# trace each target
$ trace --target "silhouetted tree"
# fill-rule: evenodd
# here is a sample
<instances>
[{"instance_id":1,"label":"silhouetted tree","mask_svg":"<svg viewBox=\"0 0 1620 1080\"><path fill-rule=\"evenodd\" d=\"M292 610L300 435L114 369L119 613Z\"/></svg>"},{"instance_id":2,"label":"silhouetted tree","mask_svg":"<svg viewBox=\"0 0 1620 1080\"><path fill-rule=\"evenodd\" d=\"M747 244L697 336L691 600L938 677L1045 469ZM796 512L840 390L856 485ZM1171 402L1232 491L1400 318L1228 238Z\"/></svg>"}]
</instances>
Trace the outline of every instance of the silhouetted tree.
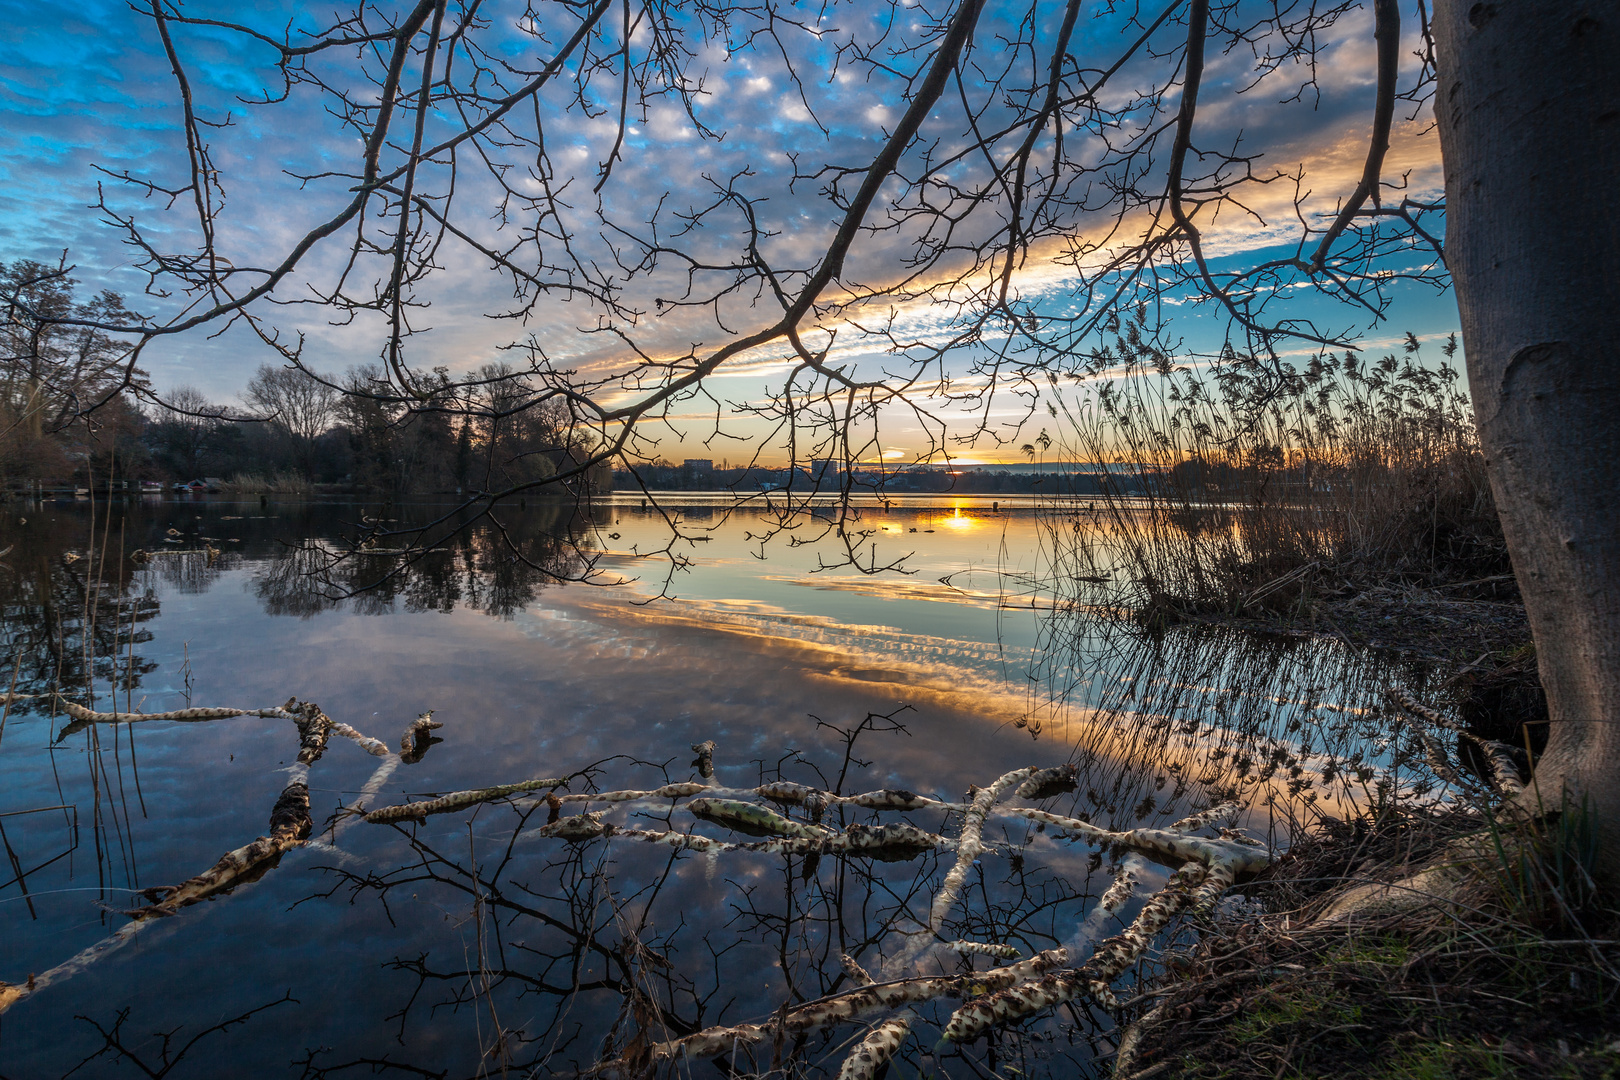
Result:
<instances>
[{"instance_id":1,"label":"silhouetted tree","mask_svg":"<svg viewBox=\"0 0 1620 1080\"><path fill-rule=\"evenodd\" d=\"M321 377L296 367L277 367L267 364L261 366L247 385L243 395L248 404L263 413L273 429L284 435L292 449L293 456L306 476L316 475L316 440L328 430L336 414L339 392Z\"/></svg>"},{"instance_id":2,"label":"silhouetted tree","mask_svg":"<svg viewBox=\"0 0 1620 1080\"><path fill-rule=\"evenodd\" d=\"M144 388L146 373L135 367L132 343L103 327L138 320L117 294L105 290L86 301L75 297L76 280L63 268L22 260L0 265L0 475L69 476L83 472L90 453L109 452L116 439L129 436L140 424L128 402L120 398L120 390ZM118 398L122 404L95 418L92 412Z\"/></svg>"}]
</instances>

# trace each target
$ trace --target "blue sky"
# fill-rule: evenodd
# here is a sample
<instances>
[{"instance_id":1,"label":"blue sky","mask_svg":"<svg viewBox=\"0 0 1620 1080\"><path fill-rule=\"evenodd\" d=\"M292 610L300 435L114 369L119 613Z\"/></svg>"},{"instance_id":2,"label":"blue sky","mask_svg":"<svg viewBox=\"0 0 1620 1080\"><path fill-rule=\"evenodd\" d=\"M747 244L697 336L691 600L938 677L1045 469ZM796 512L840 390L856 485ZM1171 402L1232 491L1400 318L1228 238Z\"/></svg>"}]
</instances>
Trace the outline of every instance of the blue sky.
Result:
<instances>
[{"instance_id":1,"label":"blue sky","mask_svg":"<svg viewBox=\"0 0 1620 1080\"><path fill-rule=\"evenodd\" d=\"M10 43L0 64L0 259L56 260L65 248L85 286L116 288L143 314L167 320L183 308L179 298L148 295L137 257L93 207L100 189L162 244L181 252L197 244L187 198L173 204L112 181L95 167L173 187L183 183L184 142L175 83L152 20L119 3L27 4L0 1ZM661 238L677 231L677 213L711 200L715 182L731 177L775 235L762 246L773 262L812 263L838 217L818 181L789 182L795 171L869 160L906 106L896 74L837 55L837 46L892 21L891 42L911 40L920 10L902 1L783 8L802 24L784 44L804 84L794 87L783 55L770 40L743 41L744 26L695 42L688 70L705 79L696 117L724 138L705 138L667 94L634 117L602 205L615 220L643 224L662 199ZM1262 167L1302 171L1304 182L1257 186L1244 197L1253 214L1216 219L1206 233L1220 265L1241 265L1288 249L1297 229L1293 199L1320 220L1352 186L1365 151L1372 94L1370 16L1357 10L1341 21L1317 58L1317 93L1286 104L1303 72L1283 69L1243 95L1234 92L1254 79L1254 55L1211 50L1197 142L1263 153ZM351 169L358 139L333 116L335 97L302 87L274 107L242 102L281 90L270 49L219 29L175 27L174 35L203 118L231 125L206 131L226 195L219 244L239 266L272 264L308 229L349 197L342 180L301 183L289 174ZM629 354L623 338L599 333L601 313L584 304L546 300L521 323L488 317L512 305L512 288L482 258L448 243L439 252L440 271L420 289L422 335L410 341L410 363L462 372L514 355L503 348L532 334L558 362L601 378L625 368ZM766 406L787 372L782 348L766 349L724 366L704 396L672 405L667 423L642 425L666 456L747 457L751 443L779 461L781 430L735 409ZM616 80L563 80L546 99L546 147L559 181L571 175L569 225L598 259L604 249L591 189L615 137ZM144 361L157 388L193 384L217 401L232 401L255 368L277 356L240 325L204 328L154 344ZM631 329L634 345L655 358L715 347L730 332L771 317L748 296L729 298L721 308L658 310L653 302L680 284L665 268L629 285L625 300L643 313ZM1368 352L1395 345L1407 330L1439 339L1457 326L1453 299L1426 287L1395 285L1384 322L1302 291L1288 300L1292 314L1363 338ZM374 316L334 325L330 311L301 304L259 310L285 336L304 335L309 363L333 372L377 358L383 333ZM1385 176L1406 176L1409 192L1433 197L1440 185L1438 151L1426 116L1399 118ZM535 8L554 20L543 43L510 25L522 10L497 5L486 38L498 61L534 68L578 19L573 11ZM497 230L498 193L487 175L463 165L458 180L459 225L498 245L532 223L513 217ZM861 377L903 366L868 331L878 307L824 322L839 333L830 356ZM1059 314L1072 308L1073 275L1048 242L1016 274L1015 287L1039 311ZM313 28L326 7L193 2L186 15L245 22L273 36L289 26ZM969 77L1021 59L1006 44L1025 8L991 5L979 28ZM882 315L908 340L931 341L948 330L947 306L915 297L886 305ZM861 456L915 454L931 428L903 409L888 409ZM911 239L899 232L864 238L845 268L857 280L892 276ZM937 414L956 432L980 423L1008 440L1028 404L1013 396L970 411L946 405ZM1105 63L1137 30L1087 13L1071 48L1081 62ZM340 242L315 250L278 296L300 300L331 284L344 261ZM724 206L685 238L695 252L736 253L741 217ZM1177 302L1171 331L1191 354L1218 348L1225 327ZM329 85L364 95L362 70L350 51L319 58ZM963 128L944 102L923 131L947 150ZM971 348L934 372L971 389ZM1146 61L1115 84L1122 90L1144 88L1163 74ZM967 458L1017 458L991 441L955 449ZM1036 4L1039 45L1056 25L1057 5ZM588 117L566 100L575 91L606 114ZM885 64L899 71L916 59L884 53ZM1180 31L1171 21L1159 44L1173 46ZM449 131L456 117L437 113L432 122Z\"/></svg>"}]
</instances>

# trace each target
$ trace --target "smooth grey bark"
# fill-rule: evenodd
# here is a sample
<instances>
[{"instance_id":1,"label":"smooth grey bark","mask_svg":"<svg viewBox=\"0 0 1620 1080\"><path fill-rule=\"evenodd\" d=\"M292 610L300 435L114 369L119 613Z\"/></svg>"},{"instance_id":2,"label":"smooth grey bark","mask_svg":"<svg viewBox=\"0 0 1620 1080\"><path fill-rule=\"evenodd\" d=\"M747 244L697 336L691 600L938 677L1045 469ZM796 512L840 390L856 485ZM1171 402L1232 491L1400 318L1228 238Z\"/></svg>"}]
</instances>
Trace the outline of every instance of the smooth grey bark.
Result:
<instances>
[{"instance_id":1,"label":"smooth grey bark","mask_svg":"<svg viewBox=\"0 0 1620 1080\"><path fill-rule=\"evenodd\" d=\"M1533 632L1551 719L1550 741L1522 801L1556 811L1566 792L1598 813L1600 868L1609 881L1620 881L1620 354L1620 208L1620 6L1562 0L1437 0L1434 24L1438 77L1435 104L1446 176L1448 265L1455 283L1470 385L1495 499Z\"/></svg>"}]
</instances>

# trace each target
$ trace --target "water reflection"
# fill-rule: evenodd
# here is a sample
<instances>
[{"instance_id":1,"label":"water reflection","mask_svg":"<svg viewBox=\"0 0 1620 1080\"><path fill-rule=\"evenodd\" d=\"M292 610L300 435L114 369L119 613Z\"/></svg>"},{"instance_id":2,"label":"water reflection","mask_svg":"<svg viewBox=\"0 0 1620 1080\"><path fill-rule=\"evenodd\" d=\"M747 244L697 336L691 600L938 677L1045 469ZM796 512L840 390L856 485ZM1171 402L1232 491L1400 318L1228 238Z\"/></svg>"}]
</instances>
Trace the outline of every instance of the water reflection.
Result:
<instances>
[{"instance_id":1,"label":"water reflection","mask_svg":"<svg viewBox=\"0 0 1620 1080\"><path fill-rule=\"evenodd\" d=\"M116 554L108 558L68 521L26 521L26 515L17 514L8 529L0 530L7 553L0 555L0 654L4 659L0 690L34 699L11 702L11 713L24 714L48 709L48 701L38 697L60 686L97 684L128 693L155 665L138 651L153 638L146 625L160 613L160 601L134 567Z\"/></svg>"},{"instance_id":2,"label":"water reflection","mask_svg":"<svg viewBox=\"0 0 1620 1080\"><path fill-rule=\"evenodd\" d=\"M1127 789L1110 795L1111 808L1152 809L1170 784L1172 797L1192 787L1208 800L1239 800L1285 836L1294 823L1324 813L1344 818L1395 790L1419 799L1438 793L1433 778L1412 763L1423 759L1416 735L1388 722L1384 703L1389 685L1423 688L1432 680L1428 666L1392 655L1350 649L1321 637L1258 634L1217 626L1184 626L1155 633L1118 617L1099 617L1094 606L1056 600L1043 629L1047 637L1034 673L1055 713L1083 710L1099 737L1083 742L1082 755L1100 753L1121 762Z\"/></svg>"},{"instance_id":3,"label":"water reflection","mask_svg":"<svg viewBox=\"0 0 1620 1080\"><path fill-rule=\"evenodd\" d=\"M254 563L251 588L269 615L307 618L346 606L357 614L451 612L459 605L507 620L534 602L542 588L562 581L577 580L590 562L580 536L541 531L528 532L511 544L491 526L475 524L454 535L443 545L426 551L360 552L326 539L305 539L290 545L286 553Z\"/></svg>"},{"instance_id":4,"label":"water reflection","mask_svg":"<svg viewBox=\"0 0 1620 1080\"><path fill-rule=\"evenodd\" d=\"M519 529L492 517L465 523L434 549L357 550L343 539L340 514L328 511L322 524L339 535L298 535L309 527L296 516L192 515L184 531L166 523L177 515L116 506L98 519L87 505L76 513L45 509L19 512L0 531L0 647L7 662L0 689L28 699L13 702L14 714L46 709L51 691L131 694L157 665L139 652L153 637L145 625L161 613L160 590L191 597L207 595L229 571L248 568L252 591L267 615L307 618L344 608L363 615L454 611L458 605L508 621L533 602L547 585L582 579L593 564L590 522L574 507L556 503L525 513Z\"/></svg>"},{"instance_id":5,"label":"water reflection","mask_svg":"<svg viewBox=\"0 0 1620 1080\"><path fill-rule=\"evenodd\" d=\"M163 551L142 564L90 556L88 515L37 519L6 563L7 666L19 665L19 690L86 687L148 712L190 704L268 707L295 695L393 748L414 716L433 708L441 742L425 757L377 759L338 739L309 775L313 841L235 892L154 923L140 941L18 1005L0 1021L0 1075L59 1076L87 1057L110 1076L164 1068L161 1047L123 1036L156 1029L201 1037L184 1066L216 1076L249 1059L276 1076L471 1075L570 1071L633 1048L634 1041L751 1019L847 986L840 952L878 969L917 928L945 871L937 855L905 862L749 854L718 860L610 836L575 845L531 836L553 809L530 797L394 827L362 824L346 811L485 785L574 773L572 792L688 779L691 743L716 739L718 781L738 790L779 778L839 791L903 787L951 801L1016 766L1075 763L1075 789L1041 805L1111 828L1162 824L1231 794L1251 805L1250 827L1284 842L1289 813L1338 812L1386 784L1415 795L1421 785L1373 706L1383 683L1414 676L1321 640L1260 640L1223 631L1146 634L1099 617L1091 596L1041 585L1036 519L964 500L885 507L865 523L913 558L899 580L823 570L814 550L787 547L758 562L748 533L766 527L737 512L706 541L686 543L672 599L638 606L663 588L662 564L637 555L669 545L656 512L621 499L590 513L543 505L420 550L352 552L366 517L432 518L434 509L163 504L94 523L113 551ZM178 883L259 834L287 781L298 736L287 721L264 717L88 726L60 745L20 702L0 745L6 812L80 806L96 858L51 862L0 893L7 982L41 972L118 931L141 889ZM1060 944L1083 950L1119 926L1095 901L1128 857L997 818L949 935L1016 945L1023 955ZM1010 1065L1034 1077L1090 1075L1112 1020L1082 1007L938 1058L922 1036L904 1050L902 1070L963 1077ZM69 845L67 810L4 820L24 871ZM849 1027L783 1048L809 1071L835 1072ZM629 591L558 584L585 575L606 546ZM691 829L691 815L672 806L637 808L633 827ZM916 814L917 826L953 833L960 816ZM950 1005L928 1005L919 1026L942 1023ZM690 506L686 517L719 524L717 508ZM1141 865L1141 891L1156 887L1164 871ZM971 956L941 966L982 969Z\"/></svg>"},{"instance_id":6,"label":"water reflection","mask_svg":"<svg viewBox=\"0 0 1620 1080\"><path fill-rule=\"evenodd\" d=\"M307 618L346 606L358 614L451 612L459 605L507 620L532 603L546 585L582 579L593 564L588 523L571 504L547 503L523 515L519 529L493 516L455 523L444 540L431 548L388 546L367 540L357 544L330 537L300 537L288 543L282 554L255 560L251 570L254 594L270 615Z\"/></svg>"}]
</instances>

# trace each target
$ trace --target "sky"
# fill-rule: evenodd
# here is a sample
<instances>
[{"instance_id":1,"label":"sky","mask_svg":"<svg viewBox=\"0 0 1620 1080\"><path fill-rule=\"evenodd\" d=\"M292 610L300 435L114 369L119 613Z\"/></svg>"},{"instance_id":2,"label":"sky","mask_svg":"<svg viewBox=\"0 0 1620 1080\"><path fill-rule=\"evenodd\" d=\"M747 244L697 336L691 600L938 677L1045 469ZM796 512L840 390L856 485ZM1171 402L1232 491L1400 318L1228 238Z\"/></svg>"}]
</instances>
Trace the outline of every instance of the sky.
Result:
<instances>
[{"instance_id":1,"label":"sky","mask_svg":"<svg viewBox=\"0 0 1620 1080\"><path fill-rule=\"evenodd\" d=\"M624 381L639 355L659 363L707 353L780 314L755 282L727 294L728 270L695 269L692 281L725 295L708 307L659 304L684 294L682 263L667 253L648 271L634 265L650 236L698 261L728 266L748 250L743 203L765 233L756 249L774 267L813 267L840 218L822 168L869 163L906 108L905 79L925 61L930 8L863 1L781 7L772 26L739 17L719 30L692 22L665 28L686 44L685 73L702 87L686 107L665 85L628 118L611 176L593 193L620 133L617 114L623 6L605 16L598 48L606 67L587 78L569 64L538 98L545 159L516 138L464 149L454 172L423 167L420 192L441 200L453 190L456 228L487 245L556 265L562 232L581 263L620 285L630 320L554 290L514 317L514 282L453 236L432 252L433 273L417 284L406 362L466 374L491 361L522 361L512 344L533 341L553 363L597 384L608 407L634 400L647 384ZM201 241L189 194L174 200L118 176L171 189L185 184L185 142L177 84L154 20L120 2L1 3L10 45L0 62L0 260L69 258L84 288L112 288L157 322L183 316L189 299L140 271L141 255L95 205L100 195L162 251L195 252ZM284 89L270 48L239 32L170 24L222 192L215 246L238 267L272 266L349 197L361 139L342 114L376 101L377 56L352 46L311 57L307 70L323 82ZM1262 70L1280 35L1211 39L1189 176L1197 176L1200 149L1252 154L1255 175L1298 174L1241 189L1243 213L1229 204L1203 228L1217 270L1293 254L1301 223L1329 220L1361 171L1370 129L1374 64L1370 13L1354 8L1321 36L1313 86L1297 61ZM926 453L944 431L961 461L1017 460L1039 388L991 387L983 371L995 336L963 347L919 373L914 358L952 333L960 289L944 289L949 259L905 290L824 313L805 342L858 379L909 371L917 380L912 402L884 407L850 448L855 457L906 460ZM643 454L732 460L807 458L826 432L805 412L793 447L774 420L792 359L776 344L728 359L702 387L637 427ZM1058 4L1000 5L990 0L959 79L929 118L900 172L918 176L924 153L957 160L932 175L963 190L982 177L959 101L983 103L982 129L1007 116L1002 93L1041 79L1063 11ZM285 341L302 339L308 364L331 373L379 358L387 333L375 311L348 315L311 301L333 289L346 267L351 232L316 244L257 315ZM217 402L234 402L254 369L279 357L239 321L157 340L142 360L158 391L191 384ZM1383 318L1293 285L1278 292L1288 314L1380 351L1410 332L1440 340L1458 324L1450 292L1393 280ZM1069 244L1117 224L1128 234L1145 214L1088 194L1096 208L1060 215L1012 276L1013 295L1053 325L1081 310ZM522 6L495 4L475 37L487 72L465 86L487 101L540 67L579 23L579 9L533 3L540 24L521 24ZM1118 129L1069 133L1076 161L1103 154L1145 117L1174 117L1179 84L1145 110L1139 96L1166 82L1185 31L1176 10L1098 95ZM1441 166L1426 107L1400 103L1384 174L1416 199L1438 198ZM1117 13L1085 4L1071 41L1070 87L1087 83L1143 31ZM332 9L279 0L269 4L194 3L180 10L193 17L240 22L274 38L316 29ZM845 265L844 282L891 283L916 251L915 215L858 240ZM1167 338L1190 363L1220 348L1227 324L1181 288L1163 294ZM919 202L891 180L865 223L916 211ZM387 275L382 260L362 254L345 280L364 297ZM424 120L430 143L465 120L444 104ZM1431 261L1416 247L1392 250L1380 266L1417 271ZM629 53L644 60L654 42L633 3ZM1406 13L1402 88L1415 81L1418 40ZM993 209L962 221L954 238L973 240L998 223ZM1235 27L1272 6L1239 2L1222 19ZM404 10L384 5L364 9L368 27ZM1143 160L1147 189L1163 167L1163 152ZM451 76L467 79L475 53L454 57ZM563 205L547 218L543 174ZM1315 345L1283 343L1283 354L1303 359Z\"/></svg>"}]
</instances>

